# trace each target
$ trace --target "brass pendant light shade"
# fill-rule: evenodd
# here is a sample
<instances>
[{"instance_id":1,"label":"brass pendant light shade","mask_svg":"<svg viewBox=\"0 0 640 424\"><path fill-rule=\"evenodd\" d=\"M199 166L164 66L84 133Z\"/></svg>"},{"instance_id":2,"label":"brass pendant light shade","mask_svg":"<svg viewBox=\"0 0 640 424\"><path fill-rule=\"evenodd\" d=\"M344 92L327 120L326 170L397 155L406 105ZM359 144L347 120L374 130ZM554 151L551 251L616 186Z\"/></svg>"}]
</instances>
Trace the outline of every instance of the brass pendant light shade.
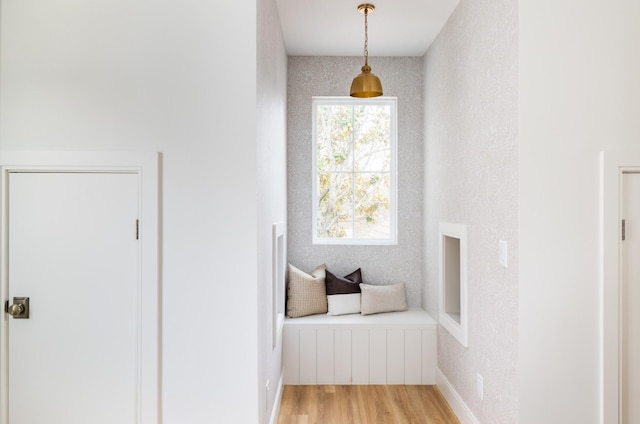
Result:
<instances>
[{"instance_id":1,"label":"brass pendant light shade","mask_svg":"<svg viewBox=\"0 0 640 424\"><path fill-rule=\"evenodd\" d=\"M362 73L355 77L351 85L350 96L361 98L367 98L380 96L383 94L382 87L380 80L378 77L371 73L371 67L367 65L362 67Z\"/></svg>"},{"instance_id":2,"label":"brass pendant light shade","mask_svg":"<svg viewBox=\"0 0 640 424\"><path fill-rule=\"evenodd\" d=\"M350 91L350 97L365 98L375 97L383 95L382 85L378 77L371 73L371 68L368 64L368 14L374 10L375 6L372 4L360 4L357 10L365 15L365 41L364 48L365 64L361 69L362 73L355 77L352 83Z\"/></svg>"}]
</instances>

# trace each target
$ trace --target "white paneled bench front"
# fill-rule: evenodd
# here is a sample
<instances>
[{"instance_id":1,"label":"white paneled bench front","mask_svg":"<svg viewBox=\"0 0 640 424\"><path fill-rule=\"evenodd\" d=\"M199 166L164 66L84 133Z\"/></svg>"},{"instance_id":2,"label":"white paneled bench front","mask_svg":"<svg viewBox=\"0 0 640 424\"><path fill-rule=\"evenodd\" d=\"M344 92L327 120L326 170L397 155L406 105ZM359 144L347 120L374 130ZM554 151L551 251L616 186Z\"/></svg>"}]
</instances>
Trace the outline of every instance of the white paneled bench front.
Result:
<instances>
[{"instance_id":1,"label":"white paneled bench front","mask_svg":"<svg viewBox=\"0 0 640 424\"><path fill-rule=\"evenodd\" d=\"M406 311L367 315L354 314L337 316L319 315L285 319L283 338L283 379L285 385L365 385L369 384L432 385L436 383L437 351L437 323L428 313L418 307Z\"/></svg>"}]
</instances>

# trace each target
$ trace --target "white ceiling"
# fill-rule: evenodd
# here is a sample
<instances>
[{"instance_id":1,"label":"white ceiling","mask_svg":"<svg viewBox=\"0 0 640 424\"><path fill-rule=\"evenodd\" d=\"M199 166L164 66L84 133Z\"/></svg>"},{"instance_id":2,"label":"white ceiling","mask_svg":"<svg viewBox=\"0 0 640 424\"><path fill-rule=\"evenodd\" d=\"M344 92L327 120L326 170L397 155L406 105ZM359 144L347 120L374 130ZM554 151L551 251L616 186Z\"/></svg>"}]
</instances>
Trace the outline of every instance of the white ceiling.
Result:
<instances>
[{"instance_id":1,"label":"white ceiling","mask_svg":"<svg viewBox=\"0 0 640 424\"><path fill-rule=\"evenodd\" d=\"M288 56L363 56L364 46L364 15L357 10L358 5L365 2L364 0L276 0L282 25ZM436 37L457 5L460 0L372 0L376 10L368 16L369 56L422 56Z\"/></svg>"}]
</instances>

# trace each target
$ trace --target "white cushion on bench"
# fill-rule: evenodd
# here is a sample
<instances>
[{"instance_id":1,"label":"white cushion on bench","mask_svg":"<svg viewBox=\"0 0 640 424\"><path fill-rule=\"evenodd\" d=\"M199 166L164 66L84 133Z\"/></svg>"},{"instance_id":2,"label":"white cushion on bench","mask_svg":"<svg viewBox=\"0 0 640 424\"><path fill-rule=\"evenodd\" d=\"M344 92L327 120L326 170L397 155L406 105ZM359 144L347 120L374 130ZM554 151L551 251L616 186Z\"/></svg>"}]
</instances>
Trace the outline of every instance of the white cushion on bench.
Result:
<instances>
[{"instance_id":1,"label":"white cushion on bench","mask_svg":"<svg viewBox=\"0 0 640 424\"><path fill-rule=\"evenodd\" d=\"M329 316L325 314L319 314L296 318L285 318L285 326L321 326L325 328L334 328L347 326L361 328L367 327L372 328L430 328L435 330L437 327L437 323L427 312L420 308L410 308L408 311L384 313L363 316L360 314L354 314L335 316Z\"/></svg>"}]
</instances>

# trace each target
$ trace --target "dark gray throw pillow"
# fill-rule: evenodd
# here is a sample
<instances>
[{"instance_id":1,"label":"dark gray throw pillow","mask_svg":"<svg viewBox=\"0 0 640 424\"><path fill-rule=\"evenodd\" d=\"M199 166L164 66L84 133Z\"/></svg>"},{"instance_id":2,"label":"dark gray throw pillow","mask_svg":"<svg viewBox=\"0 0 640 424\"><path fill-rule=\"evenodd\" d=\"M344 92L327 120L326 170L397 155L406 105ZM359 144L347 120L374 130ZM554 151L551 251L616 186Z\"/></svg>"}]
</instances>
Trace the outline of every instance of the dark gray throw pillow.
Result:
<instances>
[{"instance_id":1,"label":"dark gray throw pillow","mask_svg":"<svg viewBox=\"0 0 640 424\"><path fill-rule=\"evenodd\" d=\"M326 269L326 277L325 281L326 287L326 295L332 295L343 294L360 293L361 291L359 284L363 282L360 268L345 277L337 276Z\"/></svg>"}]
</instances>

